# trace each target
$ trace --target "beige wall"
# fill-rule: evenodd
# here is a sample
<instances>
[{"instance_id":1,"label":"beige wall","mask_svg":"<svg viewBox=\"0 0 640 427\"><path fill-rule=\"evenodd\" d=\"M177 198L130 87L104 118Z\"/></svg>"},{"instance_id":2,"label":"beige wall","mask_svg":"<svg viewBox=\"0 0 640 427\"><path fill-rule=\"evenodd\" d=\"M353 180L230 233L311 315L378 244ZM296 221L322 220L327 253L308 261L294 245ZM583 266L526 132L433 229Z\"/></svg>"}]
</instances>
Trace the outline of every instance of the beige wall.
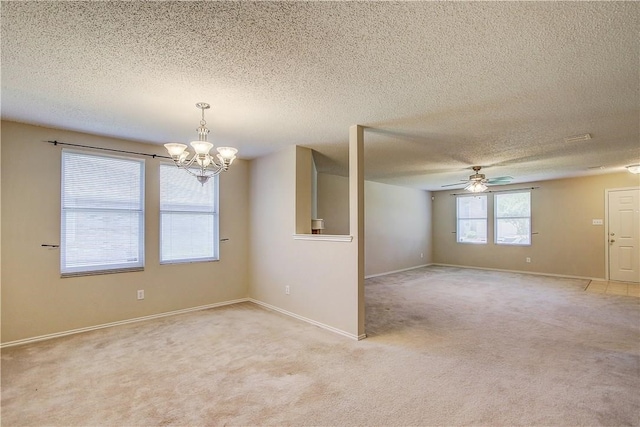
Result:
<instances>
[{"instance_id":1,"label":"beige wall","mask_svg":"<svg viewBox=\"0 0 640 427\"><path fill-rule=\"evenodd\" d=\"M313 186L313 163L311 150L303 147L296 147L296 158L295 195L295 227L296 233L303 234L311 234L311 222L313 206L312 202Z\"/></svg>"},{"instance_id":2,"label":"beige wall","mask_svg":"<svg viewBox=\"0 0 640 427\"><path fill-rule=\"evenodd\" d=\"M342 332L349 336L356 337L362 333L358 316L358 270L356 242L343 242L294 240L296 217L296 194L303 199L302 204L311 205L311 183L303 180L304 188L296 188L296 173L310 177L310 150L300 147L289 147L281 151L252 161L251 172L251 271L250 294L252 298L280 309L325 325ZM286 285L290 287L290 295L285 294ZM304 215L310 215L310 208Z\"/></svg>"},{"instance_id":3,"label":"beige wall","mask_svg":"<svg viewBox=\"0 0 640 427\"><path fill-rule=\"evenodd\" d=\"M236 161L230 171L220 177L220 236L231 240L221 243L220 262L158 265L159 190L158 185L158 159L146 158L146 226L145 231L146 271L60 279L58 250L41 248L41 243L59 244L60 214L60 147L45 143L49 140L165 155L162 147L109 138L2 121L1 187L2 202L0 207L2 343L248 297L356 337L364 334L363 277L435 262L439 263L597 278L605 277L605 254L604 227L591 225L591 219L604 218L604 189L640 186L640 176L623 173L526 184L541 187L532 192L534 245L525 247L456 244L455 233L455 198L451 192L428 192L362 181L361 152L351 177L319 176L318 199L339 201L339 228L329 234L353 235L351 243L293 239L295 232L308 232L311 209L311 152L305 148L295 146L253 161ZM366 235L366 266L362 269L362 234ZM357 195L363 185L366 194L364 211ZM136 289L145 289L145 300L136 301ZM363 132L356 127L350 130L350 141ZM26 169L26 155L30 163L38 165L33 171ZM290 286L290 295L285 294L285 286ZM523 184L501 188L520 188ZM491 236L494 225L489 221Z\"/></svg>"},{"instance_id":4,"label":"beige wall","mask_svg":"<svg viewBox=\"0 0 640 427\"><path fill-rule=\"evenodd\" d=\"M605 279L605 226L592 226L592 219L605 219L605 189L640 186L640 176L623 172L618 173L579 178L574 178L504 186L499 189L531 187L541 187L531 191L532 215L532 232L532 246L506 246L493 244L492 201L493 194L489 194L489 244L477 245L456 243L456 197L450 194L461 191L434 192L433 213L433 261L437 263L583 277ZM524 262L527 257L531 257L531 263Z\"/></svg>"},{"instance_id":5,"label":"beige wall","mask_svg":"<svg viewBox=\"0 0 640 427\"><path fill-rule=\"evenodd\" d=\"M231 240L220 244L221 261L189 264L159 265L159 192L158 159L145 158L146 200L145 231L146 263L144 272L137 272L65 278L60 279L58 250L42 248L41 244L58 244L60 239L60 147L44 142L48 140L164 155L164 147L2 121L2 178L1 182L2 204L1 222L2 266L2 343L176 310L228 301L248 297L249 163L244 161L236 161L230 171L222 175L220 181L220 236ZM135 295L138 289L145 289L145 300L137 301Z\"/></svg>"},{"instance_id":6,"label":"beige wall","mask_svg":"<svg viewBox=\"0 0 640 427\"><path fill-rule=\"evenodd\" d=\"M365 276L371 276L411 268L431 263L431 192L367 181L365 181ZM349 198L348 177L319 173L317 188L319 217L325 219L326 234L348 234Z\"/></svg>"},{"instance_id":7,"label":"beige wall","mask_svg":"<svg viewBox=\"0 0 640 427\"><path fill-rule=\"evenodd\" d=\"M2 166L1 168L2 162L1 149L2 145L1 128L1 123L0 126L0 320L2 311L1 306L3 299L1 294L2 284L2 254L1 250L2 246L1 241L2 243L2 225L1 227L2 221L2 187L1 183L2 181L1 177L2 173L1 174ZM2 333L0 329L0 344L2 341Z\"/></svg>"},{"instance_id":8,"label":"beige wall","mask_svg":"<svg viewBox=\"0 0 640 427\"><path fill-rule=\"evenodd\" d=\"M337 235L349 235L349 178L340 176L323 173L317 173L317 217L323 219L325 227L324 234Z\"/></svg>"},{"instance_id":9,"label":"beige wall","mask_svg":"<svg viewBox=\"0 0 640 427\"><path fill-rule=\"evenodd\" d=\"M414 267L431 263L432 256L431 243L431 192L366 181L365 186L365 272L367 276L385 273Z\"/></svg>"}]
</instances>

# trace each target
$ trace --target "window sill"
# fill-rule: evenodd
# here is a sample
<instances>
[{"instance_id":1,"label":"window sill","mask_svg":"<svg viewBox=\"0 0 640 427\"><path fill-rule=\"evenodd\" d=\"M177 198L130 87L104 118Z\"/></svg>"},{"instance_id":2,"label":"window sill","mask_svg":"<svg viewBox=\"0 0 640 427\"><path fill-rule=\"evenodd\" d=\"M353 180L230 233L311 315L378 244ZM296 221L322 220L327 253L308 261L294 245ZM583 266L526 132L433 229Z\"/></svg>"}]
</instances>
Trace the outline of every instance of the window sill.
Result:
<instances>
[{"instance_id":1,"label":"window sill","mask_svg":"<svg viewBox=\"0 0 640 427\"><path fill-rule=\"evenodd\" d=\"M353 236L347 235L334 235L312 234L294 234L293 237L294 240L302 240L321 241L344 242L353 242Z\"/></svg>"},{"instance_id":2,"label":"window sill","mask_svg":"<svg viewBox=\"0 0 640 427\"><path fill-rule=\"evenodd\" d=\"M131 268L110 269L104 270L93 270L87 271L69 272L61 273L60 277L63 278L79 277L84 276L90 276L121 273L135 272L139 272L144 271L144 267L133 267Z\"/></svg>"},{"instance_id":3,"label":"window sill","mask_svg":"<svg viewBox=\"0 0 640 427\"><path fill-rule=\"evenodd\" d=\"M160 261L159 264L162 265L189 264L198 263L214 262L218 262L220 258L198 258L196 259L190 259L170 260Z\"/></svg>"}]
</instances>

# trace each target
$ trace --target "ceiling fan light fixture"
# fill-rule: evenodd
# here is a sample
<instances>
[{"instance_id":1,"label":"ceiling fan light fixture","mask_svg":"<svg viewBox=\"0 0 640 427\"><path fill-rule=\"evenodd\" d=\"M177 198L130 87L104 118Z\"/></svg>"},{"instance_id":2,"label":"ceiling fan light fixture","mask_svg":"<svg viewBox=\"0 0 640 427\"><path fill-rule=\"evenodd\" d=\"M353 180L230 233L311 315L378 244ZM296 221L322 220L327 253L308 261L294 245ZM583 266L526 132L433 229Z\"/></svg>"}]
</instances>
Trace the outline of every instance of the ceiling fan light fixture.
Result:
<instances>
[{"instance_id":1,"label":"ceiling fan light fixture","mask_svg":"<svg viewBox=\"0 0 640 427\"><path fill-rule=\"evenodd\" d=\"M464 188L464 190L474 193L480 193L486 191L488 188L488 184L491 185L493 184L498 185L508 184L514 178L510 176L505 176L497 177L490 179L486 178L485 174L480 173L482 166L473 166L472 169L474 172L474 174L470 175L468 180L466 180L466 185ZM450 184L442 185L442 187L458 186L463 184Z\"/></svg>"},{"instance_id":2,"label":"ceiling fan light fixture","mask_svg":"<svg viewBox=\"0 0 640 427\"><path fill-rule=\"evenodd\" d=\"M636 174L640 174L640 164L634 164L636 165L632 165L626 166L626 169L631 173Z\"/></svg>"},{"instance_id":3,"label":"ceiling fan light fixture","mask_svg":"<svg viewBox=\"0 0 640 427\"><path fill-rule=\"evenodd\" d=\"M474 193L480 193L485 191L489 188L481 181L473 181L463 189L465 190Z\"/></svg>"}]
</instances>

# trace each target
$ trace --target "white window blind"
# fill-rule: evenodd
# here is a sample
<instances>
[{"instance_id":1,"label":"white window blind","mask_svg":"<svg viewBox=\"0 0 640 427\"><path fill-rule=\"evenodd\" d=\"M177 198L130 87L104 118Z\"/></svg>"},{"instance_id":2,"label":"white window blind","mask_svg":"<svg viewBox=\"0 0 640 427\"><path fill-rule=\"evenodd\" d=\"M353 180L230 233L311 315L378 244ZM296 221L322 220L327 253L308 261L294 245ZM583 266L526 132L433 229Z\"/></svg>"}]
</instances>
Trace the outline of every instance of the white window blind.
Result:
<instances>
[{"instance_id":1,"label":"white window blind","mask_svg":"<svg viewBox=\"0 0 640 427\"><path fill-rule=\"evenodd\" d=\"M160 263L167 263L205 261L218 260L218 177L212 177L205 185L200 184L196 178L175 166L176 165L160 165Z\"/></svg>"},{"instance_id":2,"label":"white window blind","mask_svg":"<svg viewBox=\"0 0 640 427\"><path fill-rule=\"evenodd\" d=\"M487 244L487 195L475 195L473 196L457 196L457 242L462 243L472 243Z\"/></svg>"},{"instance_id":3,"label":"white window blind","mask_svg":"<svg viewBox=\"0 0 640 427\"><path fill-rule=\"evenodd\" d=\"M531 245L531 202L530 191L500 194L496 194L495 199L495 238L497 244L514 245Z\"/></svg>"},{"instance_id":4,"label":"white window blind","mask_svg":"<svg viewBox=\"0 0 640 427\"><path fill-rule=\"evenodd\" d=\"M63 276L70 275L139 270L144 266L144 160L91 154L62 150L61 194L61 272Z\"/></svg>"}]
</instances>

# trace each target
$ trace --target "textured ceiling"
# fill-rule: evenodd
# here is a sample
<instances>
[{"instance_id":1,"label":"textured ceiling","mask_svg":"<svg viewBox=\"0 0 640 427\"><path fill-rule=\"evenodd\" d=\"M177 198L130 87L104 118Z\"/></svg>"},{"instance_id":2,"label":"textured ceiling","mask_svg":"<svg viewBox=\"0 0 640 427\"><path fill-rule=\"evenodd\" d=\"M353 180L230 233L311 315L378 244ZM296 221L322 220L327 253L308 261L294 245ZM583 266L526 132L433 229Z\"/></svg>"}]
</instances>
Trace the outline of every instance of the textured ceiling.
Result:
<instances>
[{"instance_id":1,"label":"textured ceiling","mask_svg":"<svg viewBox=\"0 0 640 427\"><path fill-rule=\"evenodd\" d=\"M158 144L193 140L200 115L194 104L202 100L213 105L206 115L212 143L239 147L241 158L254 158L295 143L317 150L316 160L322 170L340 172L346 162L348 129L353 124L365 125L365 174L370 180L434 190L470 175L472 165L482 165L486 177L510 175L518 182L611 172L640 161L640 29L640 3L636 2L71 2L1 2L1 106L3 119L119 137ZM590 132L592 140L568 144L563 137Z\"/></svg>"}]
</instances>

